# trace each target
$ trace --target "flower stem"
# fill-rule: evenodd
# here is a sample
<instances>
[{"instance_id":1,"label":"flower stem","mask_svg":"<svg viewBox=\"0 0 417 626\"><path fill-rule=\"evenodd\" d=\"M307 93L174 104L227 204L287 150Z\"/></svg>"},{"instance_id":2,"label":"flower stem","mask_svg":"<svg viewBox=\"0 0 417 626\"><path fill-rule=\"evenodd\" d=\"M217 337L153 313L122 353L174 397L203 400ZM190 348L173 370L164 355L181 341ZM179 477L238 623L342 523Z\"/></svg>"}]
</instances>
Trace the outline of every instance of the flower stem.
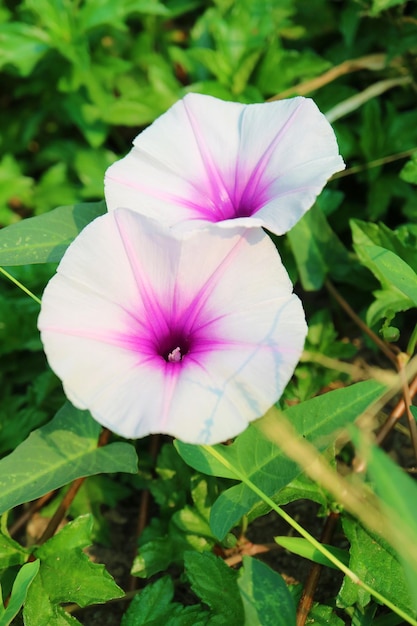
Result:
<instances>
[{"instance_id":1,"label":"flower stem","mask_svg":"<svg viewBox=\"0 0 417 626\"><path fill-rule=\"evenodd\" d=\"M417 324L414 328L408 343L406 353L411 356L414 352L417 340Z\"/></svg>"},{"instance_id":2,"label":"flower stem","mask_svg":"<svg viewBox=\"0 0 417 626\"><path fill-rule=\"evenodd\" d=\"M0 265L0 272L5 276L25 293L31 297L37 304L41 305L41 300L36 296L26 287L19 281L9 273L2 267Z\"/></svg>"},{"instance_id":3,"label":"flower stem","mask_svg":"<svg viewBox=\"0 0 417 626\"><path fill-rule=\"evenodd\" d=\"M314 547L320 552L341 571L355 584L360 586L377 600L389 608L395 613L402 617L405 621L413 626L417 626L417 622L389 600L362 580L348 567L344 564L307 531L246 476L237 469L217 450L211 446L204 445L203 448L212 456L235 474L236 478L242 482L255 493L273 510L303 537Z\"/></svg>"}]
</instances>

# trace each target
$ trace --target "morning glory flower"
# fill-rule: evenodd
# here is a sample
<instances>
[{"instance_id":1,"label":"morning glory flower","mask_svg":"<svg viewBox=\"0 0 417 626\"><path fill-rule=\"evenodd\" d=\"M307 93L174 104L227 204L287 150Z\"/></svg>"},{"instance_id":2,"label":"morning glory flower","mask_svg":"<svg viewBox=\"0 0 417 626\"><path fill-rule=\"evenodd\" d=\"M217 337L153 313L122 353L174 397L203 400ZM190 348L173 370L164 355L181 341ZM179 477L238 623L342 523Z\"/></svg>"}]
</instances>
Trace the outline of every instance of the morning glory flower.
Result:
<instances>
[{"instance_id":1,"label":"morning glory flower","mask_svg":"<svg viewBox=\"0 0 417 626\"><path fill-rule=\"evenodd\" d=\"M267 103L247 105L223 101L210 96L189 93L134 139L134 146L127 156L110 166L105 175L105 195L109 211L119 207L129 208L183 229L198 227L207 223L215 223L222 227L264 227L278 235L286 233L313 204L330 176L344 168L344 163L338 152L337 142L331 126L312 100L302 97Z\"/></svg>"},{"instance_id":2,"label":"morning glory flower","mask_svg":"<svg viewBox=\"0 0 417 626\"><path fill-rule=\"evenodd\" d=\"M211 227L183 235L173 233L164 225L127 209L117 209L98 218L88 225L68 248L54 276L45 289L38 323L46 354L51 367L61 379L67 396L76 407L89 410L98 422L125 438L137 438L152 433L165 433L193 443L216 443L237 435L253 420L263 415L281 395L302 352L307 329L302 307L273 243L261 229L230 229L226 231Z\"/></svg>"}]
</instances>

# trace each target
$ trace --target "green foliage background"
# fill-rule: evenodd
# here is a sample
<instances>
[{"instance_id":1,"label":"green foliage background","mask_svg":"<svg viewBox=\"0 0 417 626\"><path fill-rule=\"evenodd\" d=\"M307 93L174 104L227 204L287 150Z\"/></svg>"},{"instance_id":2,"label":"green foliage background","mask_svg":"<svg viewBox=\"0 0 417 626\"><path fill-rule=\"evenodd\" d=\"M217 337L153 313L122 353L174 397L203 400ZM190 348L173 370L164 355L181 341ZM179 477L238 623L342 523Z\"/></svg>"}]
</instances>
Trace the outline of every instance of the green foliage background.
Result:
<instances>
[{"instance_id":1,"label":"green foliage background","mask_svg":"<svg viewBox=\"0 0 417 626\"><path fill-rule=\"evenodd\" d=\"M190 90L244 103L301 95L312 96L333 125L348 169L333 178L314 206L286 237L274 239L306 308L310 330L303 358L280 404L301 433L334 461L334 449L326 438L336 425L351 423L382 390L372 379L374 367L388 367L374 345L344 316L333 297L332 284L371 329L410 359L415 353L417 293L417 115L416 97L417 6L414 0L131 0L2 0L0 10L0 265L39 296L66 248L82 227L103 211L103 179L106 168L129 150L134 136ZM90 477L72 506L73 525L34 553L42 565L26 564L19 572L21 584L12 594L11 609L0 609L0 625L9 624L28 594L24 623L36 625L40 614L51 624L77 623L59 607L64 600L87 604L120 596L121 590L99 570L90 571L81 551L92 539L109 540L100 505L111 505L140 487L148 487L159 510L140 538L140 553L133 565L133 574L144 579L180 566L201 606L185 607L175 601L172 580L165 576L149 586L123 618L123 626L205 624L242 623L243 607L255 625L271 596L261 592L264 584L279 588L285 608L283 626L291 622L297 590L289 592L279 576L247 556L241 576L234 576L211 552L220 540L224 551L237 540L229 531L244 516L247 524L269 510L240 478L201 448L163 445L154 468L142 442L140 474L117 483L112 477ZM47 367L36 327L38 305L1 276L0 303L0 450L4 496L2 512L36 497L43 491L34 487L42 472L13 486L8 481L15 463L26 477L24 461L42 463L46 448L30 456L40 435L54 444L61 418L76 425L57 474L46 476L44 490L59 488L72 478L104 471L135 473L132 445L112 442L107 457L95 448L95 425L67 406L50 422L65 400L59 382ZM301 475L297 466L264 440L263 463L257 465L249 452L255 436L251 429L230 446L225 456L279 504L306 497L329 509L329 495ZM414 616L416 599L408 597L399 558L383 542L379 544L361 527L345 519L343 530L351 545L351 565L357 567L364 549L374 570L395 572L378 583L381 591ZM0 539L0 579L7 595L11 591L17 568L30 554L8 537L4 526ZM67 589L53 589L45 573L57 554L87 581L91 575L97 587L81 596L75 579ZM362 625L370 624L379 607L345 580L337 602ZM388 503L401 510L401 497L415 501L415 485L405 484L394 494L387 488L391 471L378 456L370 459L374 483L381 482ZM331 603L314 608L317 623L344 624ZM227 601L220 605L216 590L201 583L206 568L227 590ZM82 437L82 458L70 477L65 470L79 454L78 436ZM263 618L276 624L277 608ZM66 548L68 538L77 550L73 558ZM404 509L404 517L412 526L413 512ZM124 461L118 464L116 451L124 449ZM270 482L270 467L281 479ZM344 388L315 398L335 386Z\"/></svg>"}]
</instances>

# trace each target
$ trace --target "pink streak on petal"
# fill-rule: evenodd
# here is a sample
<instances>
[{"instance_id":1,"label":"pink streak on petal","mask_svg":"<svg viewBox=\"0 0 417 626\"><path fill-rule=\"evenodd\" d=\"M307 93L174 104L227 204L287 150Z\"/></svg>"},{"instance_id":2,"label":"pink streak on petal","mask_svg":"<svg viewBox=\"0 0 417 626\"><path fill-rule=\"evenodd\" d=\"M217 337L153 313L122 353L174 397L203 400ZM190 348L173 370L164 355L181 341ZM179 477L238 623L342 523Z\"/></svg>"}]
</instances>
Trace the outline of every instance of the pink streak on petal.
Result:
<instances>
[{"instance_id":1,"label":"pink streak on petal","mask_svg":"<svg viewBox=\"0 0 417 626\"><path fill-rule=\"evenodd\" d=\"M115 176L111 174L107 174L107 180L110 180L122 186L130 188L168 203L177 205L183 207L185 207L197 212L199 214L193 219L198 219L201 213L206 213L207 211L208 216L212 216L212 213L202 207L201 202L195 201L189 198L171 193L165 192L161 189L151 188L144 184L138 182Z\"/></svg>"},{"instance_id":2,"label":"pink streak on petal","mask_svg":"<svg viewBox=\"0 0 417 626\"><path fill-rule=\"evenodd\" d=\"M170 329L167 324L164 313L162 310L158 299L152 291L152 286L148 282L141 269L137 261L137 256L127 233L124 228L122 214L113 213L123 246L127 257L140 294L144 305L144 309L147 319L147 329L149 333L152 333L156 341L162 335L168 333Z\"/></svg>"},{"instance_id":3,"label":"pink streak on petal","mask_svg":"<svg viewBox=\"0 0 417 626\"><path fill-rule=\"evenodd\" d=\"M238 160L236 169L236 173L234 193L235 205L240 206L251 205L254 201L255 194L257 198L254 204L252 214L256 212L266 201L267 192L270 182L267 178L262 180L272 152L276 149L277 145L282 139L294 122L295 119L302 107L302 101L292 112L278 133L267 146L255 166L251 170L250 174L243 189L239 189L240 182L246 178L244 170L248 168L240 160L246 156L238 154Z\"/></svg>"},{"instance_id":4,"label":"pink streak on petal","mask_svg":"<svg viewBox=\"0 0 417 626\"><path fill-rule=\"evenodd\" d=\"M187 100L183 100L183 105L193 131L200 154L207 173L207 177L211 192L208 199L213 208L212 217L217 221L221 218L225 218L229 217L228 210L232 202L230 196L229 191L215 163L206 143L203 135L200 130L197 120L188 106L187 108ZM225 205L226 211L222 210ZM216 212L221 214L216 216Z\"/></svg>"},{"instance_id":5,"label":"pink streak on petal","mask_svg":"<svg viewBox=\"0 0 417 626\"><path fill-rule=\"evenodd\" d=\"M215 288L218 282L219 274L223 274L235 257L239 252L241 247L245 243L243 239L238 239L234 246L222 260L207 279L199 291L195 295L191 303L183 313L183 317L187 319L187 327L191 333L195 330L196 321L207 302L212 292Z\"/></svg>"}]
</instances>

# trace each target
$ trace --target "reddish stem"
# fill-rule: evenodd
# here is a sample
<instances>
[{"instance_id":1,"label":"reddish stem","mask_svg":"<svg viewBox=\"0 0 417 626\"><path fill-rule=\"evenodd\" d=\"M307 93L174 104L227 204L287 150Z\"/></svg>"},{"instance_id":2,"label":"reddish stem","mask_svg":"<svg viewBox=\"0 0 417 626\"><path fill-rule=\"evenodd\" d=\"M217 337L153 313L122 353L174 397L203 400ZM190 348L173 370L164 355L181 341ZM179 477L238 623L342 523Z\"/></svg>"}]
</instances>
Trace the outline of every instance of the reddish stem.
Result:
<instances>
[{"instance_id":1,"label":"reddish stem","mask_svg":"<svg viewBox=\"0 0 417 626\"><path fill-rule=\"evenodd\" d=\"M326 279L325 285L327 289L340 305L348 314L360 329L371 338L371 339L381 350L394 365L398 370L398 363L395 352L398 352L392 346L388 344L375 334L363 321L356 313L348 303L341 295L330 281Z\"/></svg>"},{"instance_id":2,"label":"reddish stem","mask_svg":"<svg viewBox=\"0 0 417 626\"><path fill-rule=\"evenodd\" d=\"M77 493L85 480L86 477L82 477L73 481L70 488L66 494L49 522L47 527L37 543L41 545L54 535L59 525L65 516ZM110 431L107 429L103 429L100 435L98 442L97 447L101 447L107 444L110 436Z\"/></svg>"},{"instance_id":3,"label":"reddish stem","mask_svg":"<svg viewBox=\"0 0 417 626\"><path fill-rule=\"evenodd\" d=\"M144 489L141 494L137 526L136 531L135 552L134 557L136 556L138 540L146 526L148 521L149 513L150 497L151 495L149 489ZM155 463L158 454L160 443L160 435L153 435L150 437L149 452L151 457L154 463ZM128 585L128 590L133 591L137 588L138 578L132 575L131 574Z\"/></svg>"},{"instance_id":4,"label":"reddish stem","mask_svg":"<svg viewBox=\"0 0 417 626\"><path fill-rule=\"evenodd\" d=\"M399 420L403 415L406 409L406 406L404 398L401 398L395 407L386 421L381 428L376 437L376 441L377 445L382 445L383 442ZM410 401L416 395L417 391L417 377L415 377L411 383L409 387Z\"/></svg>"},{"instance_id":5,"label":"reddish stem","mask_svg":"<svg viewBox=\"0 0 417 626\"><path fill-rule=\"evenodd\" d=\"M10 536L15 536L22 527L25 526L35 513L39 510L56 494L56 489L39 498L34 501L24 513L16 520L10 525L9 532Z\"/></svg>"},{"instance_id":6,"label":"reddish stem","mask_svg":"<svg viewBox=\"0 0 417 626\"><path fill-rule=\"evenodd\" d=\"M323 565L315 563L311 566L297 609L296 626L304 626L314 600L314 596L319 580ZM332 512L327 517L320 540L321 543L330 544L333 536L333 534L340 514Z\"/></svg>"}]
</instances>

